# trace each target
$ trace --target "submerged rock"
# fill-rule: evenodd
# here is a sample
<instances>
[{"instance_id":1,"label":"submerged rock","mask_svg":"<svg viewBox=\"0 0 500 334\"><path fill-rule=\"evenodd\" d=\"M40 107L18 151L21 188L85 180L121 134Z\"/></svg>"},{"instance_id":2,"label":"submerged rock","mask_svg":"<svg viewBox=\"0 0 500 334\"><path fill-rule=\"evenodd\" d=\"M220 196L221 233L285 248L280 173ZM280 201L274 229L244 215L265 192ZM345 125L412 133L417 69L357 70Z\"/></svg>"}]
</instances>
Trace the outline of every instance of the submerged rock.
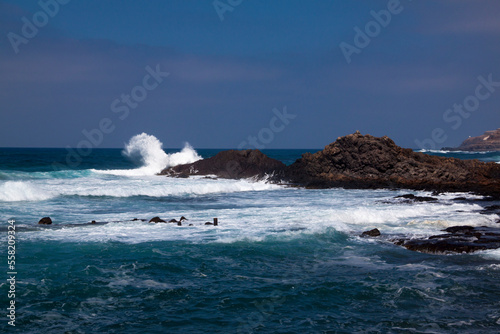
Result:
<instances>
[{"instance_id":1,"label":"submerged rock","mask_svg":"<svg viewBox=\"0 0 500 334\"><path fill-rule=\"evenodd\" d=\"M40 219L38 223L39 224L49 225L52 224L52 221L50 217L45 217L41 219Z\"/></svg>"},{"instance_id":2,"label":"submerged rock","mask_svg":"<svg viewBox=\"0 0 500 334\"><path fill-rule=\"evenodd\" d=\"M368 231L366 231L362 232L361 237L376 237L381 235L380 231L376 228L373 229Z\"/></svg>"},{"instance_id":3,"label":"submerged rock","mask_svg":"<svg viewBox=\"0 0 500 334\"><path fill-rule=\"evenodd\" d=\"M482 227L464 226L455 226L442 230L448 233L433 236L426 238L402 239L392 240L395 244L400 245L410 250L426 253L437 254L464 253L468 253L480 250L495 249L500 248L500 228L481 226Z\"/></svg>"},{"instance_id":4,"label":"submerged rock","mask_svg":"<svg viewBox=\"0 0 500 334\"><path fill-rule=\"evenodd\" d=\"M431 197L422 196L418 196L411 194L405 194L407 195L402 195L394 197L396 199L400 199L400 198L408 200L411 202L433 202L438 200L437 198Z\"/></svg>"},{"instance_id":5,"label":"submerged rock","mask_svg":"<svg viewBox=\"0 0 500 334\"><path fill-rule=\"evenodd\" d=\"M162 175L181 177L186 177L192 175L214 175L221 178L234 179L254 177L263 177L267 174L278 173L284 170L285 164L277 160L268 157L258 150L230 150L223 151L212 157L194 162L190 164L180 165L165 169L159 173Z\"/></svg>"}]
</instances>

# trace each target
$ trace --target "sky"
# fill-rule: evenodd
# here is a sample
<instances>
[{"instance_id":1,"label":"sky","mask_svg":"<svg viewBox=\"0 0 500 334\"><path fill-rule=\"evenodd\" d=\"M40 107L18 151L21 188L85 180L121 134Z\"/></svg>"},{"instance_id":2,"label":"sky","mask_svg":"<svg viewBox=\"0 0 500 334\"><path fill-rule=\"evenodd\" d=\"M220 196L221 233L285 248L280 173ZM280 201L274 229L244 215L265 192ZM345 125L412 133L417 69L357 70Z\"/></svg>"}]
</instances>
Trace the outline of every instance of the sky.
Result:
<instances>
[{"instance_id":1,"label":"sky","mask_svg":"<svg viewBox=\"0 0 500 334\"><path fill-rule=\"evenodd\" d=\"M0 147L78 147L85 142L97 148L122 147L132 136L144 132L156 136L166 148L182 147L187 141L195 148L320 148L356 130L376 136L387 135L402 147L436 149L446 146L457 146L465 139L500 127L500 0L442 0L438 1L394 0L308 0L158 0L142 1L120 0L30 0L16 1L0 0Z\"/></svg>"}]
</instances>

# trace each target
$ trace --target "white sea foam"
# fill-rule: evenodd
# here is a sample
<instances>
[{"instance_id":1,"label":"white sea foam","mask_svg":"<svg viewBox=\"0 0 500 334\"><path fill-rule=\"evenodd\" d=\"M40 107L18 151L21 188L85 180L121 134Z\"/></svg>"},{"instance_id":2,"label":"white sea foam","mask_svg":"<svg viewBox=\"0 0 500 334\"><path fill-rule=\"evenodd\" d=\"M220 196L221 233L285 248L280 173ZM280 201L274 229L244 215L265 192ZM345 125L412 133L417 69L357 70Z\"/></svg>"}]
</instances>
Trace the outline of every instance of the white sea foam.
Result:
<instances>
[{"instance_id":1,"label":"white sea foam","mask_svg":"<svg viewBox=\"0 0 500 334\"><path fill-rule=\"evenodd\" d=\"M122 207L119 213L108 212L102 213L97 217L92 213L77 213L75 223L87 222L93 220L112 222L101 226L87 226L29 232L22 234L29 238L78 242L101 242L114 241L128 243L137 243L159 241L181 241L197 243L208 243L261 242L267 240L287 240L297 238L329 235L334 231L357 235L366 229L379 228L383 234L430 235L438 233L445 227L456 225L495 225L497 215L482 215L478 212L480 207L474 204L448 203L430 203L404 204L393 202L380 202L392 198L396 193L388 191L354 190L333 189L316 191L304 189L285 188L263 183L254 183L246 181L191 179L176 179L157 177L156 180L168 180L171 187L195 197L194 192L241 191L232 195L211 197L201 203L203 210L189 206L166 205L162 211L154 211L147 207ZM134 217L148 219L158 215L165 220L185 216L190 220L181 227L171 224L155 224L128 221ZM107 201L95 202L95 210L106 212ZM220 222L218 227L204 225L204 221L210 221L214 217L218 217ZM161 187L148 187L152 192L161 191ZM93 190L100 192L107 188L100 186ZM60 219L63 224L68 217L66 213ZM79 194L92 189L76 189ZM53 217L54 223L58 225L58 217ZM189 222L195 225L191 227L186 226ZM167 187L162 191L170 192ZM130 181L135 178L125 178ZM263 191L250 191L258 189ZM118 223L112 221L124 221Z\"/></svg>"},{"instance_id":2,"label":"white sea foam","mask_svg":"<svg viewBox=\"0 0 500 334\"><path fill-rule=\"evenodd\" d=\"M132 176L155 175L165 168L172 167L177 165L191 163L202 159L193 148L187 142L180 152L170 154L166 154L162 148L162 143L154 136L143 133L131 138L128 144L126 144L123 154L132 160L143 166L139 168L126 170L91 170L95 172L106 174L126 176Z\"/></svg>"},{"instance_id":3,"label":"white sea foam","mask_svg":"<svg viewBox=\"0 0 500 334\"><path fill-rule=\"evenodd\" d=\"M251 180L238 180L188 179L179 179L160 176L104 176L98 177L87 177L72 179L47 179L24 181L6 181L0 184L0 202L25 201L41 201L60 196L104 196L125 198L135 196L164 197L186 197L211 194L274 190L280 189L283 187L261 181L255 182Z\"/></svg>"},{"instance_id":4,"label":"white sea foam","mask_svg":"<svg viewBox=\"0 0 500 334\"><path fill-rule=\"evenodd\" d=\"M492 250L487 250L479 252L478 254L479 254L483 257L489 259L498 260L496 261L500 260L500 249L490 249ZM500 265L498 264L493 264L495 265L490 265L487 267L494 267L494 269L499 270L500 270Z\"/></svg>"},{"instance_id":5,"label":"white sea foam","mask_svg":"<svg viewBox=\"0 0 500 334\"><path fill-rule=\"evenodd\" d=\"M54 197L54 194L50 191L45 190L39 187L35 184L31 182L23 181L7 181L0 184L0 201L8 202L25 201L37 201L46 200Z\"/></svg>"},{"instance_id":6,"label":"white sea foam","mask_svg":"<svg viewBox=\"0 0 500 334\"><path fill-rule=\"evenodd\" d=\"M0 172L0 180L2 179L14 181L34 180L43 179L53 179L57 178L59 179L78 178L88 176L93 173L89 170L69 170L37 172L13 171L5 170Z\"/></svg>"},{"instance_id":7,"label":"white sea foam","mask_svg":"<svg viewBox=\"0 0 500 334\"><path fill-rule=\"evenodd\" d=\"M433 153L438 153L445 154L452 153L469 154L473 155L480 154L482 155L494 152L495 151L463 151L459 150L455 151L456 150L451 151L447 150L436 150L422 149L417 151L417 152L426 153L428 152Z\"/></svg>"},{"instance_id":8,"label":"white sea foam","mask_svg":"<svg viewBox=\"0 0 500 334\"><path fill-rule=\"evenodd\" d=\"M247 180L222 180L200 179L176 179L158 176L153 176L149 177L132 177L127 180L120 179L104 180L92 180L92 183L80 182L76 182L71 186L67 186L60 190L59 194L64 195L92 196L128 197L135 196L165 197L172 196L184 196L225 193L279 189L279 186L262 182L254 182Z\"/></svg>"},{"instance_id":9,"label":"white sea foam","mask_svg":"<svg viewBox=\"0 0 500 334\"><path fill-rule=\"evenodd\" d=\"M452 151L442 150L436 150L420 149L422 150L418 150L417 152L424 153L437 153L446 154L451 152Z\"/></svg>"}]
</instances>

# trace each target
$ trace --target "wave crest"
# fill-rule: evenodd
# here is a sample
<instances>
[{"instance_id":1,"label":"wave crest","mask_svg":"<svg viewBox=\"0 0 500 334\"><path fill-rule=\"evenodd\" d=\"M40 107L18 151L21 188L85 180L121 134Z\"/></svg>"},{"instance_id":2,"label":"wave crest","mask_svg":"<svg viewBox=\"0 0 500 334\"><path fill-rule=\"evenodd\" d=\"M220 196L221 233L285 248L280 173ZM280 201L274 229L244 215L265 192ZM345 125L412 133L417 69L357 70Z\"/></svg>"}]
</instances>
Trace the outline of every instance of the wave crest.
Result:
<instances>
[{"instance_id":1,"label":"wave crest","mask_svg":"<svg viewBox=\"0 0 500 334\"><path fill-rule=\"evenodd\" d=\"M13 181L8 181L0 185L0 201L8 202L23 201L35 201L46 200L54 197L53 194L37 187L29 182Z\"/></svg>"},{"instance_id":2,"label":"wave crest","mask_svg":"<svg viewBox=\"0 0 500 334\"><path fill-rule=\"evenodd\" d=\"M181 164L191 163L202 159L192 147L189 143L186 143L184 148L180 152L168 154L162 149L163 144L154 136L144 133L132 137L125 147L123 154L129 158L143 166L139 168L126 170L92 170L95 172L107 174L127 176L134 176L155 175L165 168L172 167Z\"/></svg>"}]
</instances>

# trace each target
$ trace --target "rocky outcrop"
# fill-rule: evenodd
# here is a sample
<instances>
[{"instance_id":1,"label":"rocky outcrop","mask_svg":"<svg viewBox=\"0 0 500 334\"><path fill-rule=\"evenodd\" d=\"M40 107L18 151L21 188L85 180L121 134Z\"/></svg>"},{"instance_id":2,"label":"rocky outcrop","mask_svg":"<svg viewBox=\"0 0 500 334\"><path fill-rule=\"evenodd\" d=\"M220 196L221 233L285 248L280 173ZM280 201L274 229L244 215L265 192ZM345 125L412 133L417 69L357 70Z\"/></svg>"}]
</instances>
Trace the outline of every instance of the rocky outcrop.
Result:
<instances>
[{"instance_id":1,"label":"rocky outcrop","mask_svg":"<svg viewBox=\"0 0 500 334\"><path fill-rule=\"evenodd\" d=\"M149 220L149 223L166 223L166 221L157 216Z\"/></svg>"},{"instance_id":2,"label":"rocky outcrop","mask_svg":"<svg viewBox=\"0 0 500 334\"><path fill-rule=\"evenodd\" d=\"M193 175L214 175L218 177L233 179L256 177L262 178L267 174L281 174L284 170L286 166L282 162L268 157L258 150L245 150L241 151L235 150L223 151L212 157L194 162L190 164L180 165L162 170L159 175L164 175L178 177L187 177Z\"/></svg>"},{"instance_id":3,"label":"rocky outcrop","mask_svg":"<svg viewBox=\"0 0 500 334\"><path fill-rule=\"evenodd\" d=\"M463 142L459 147L455 148L443 148L444 150L461 151L500 151L500 127L499 129L490 131L486 131L483 135L475 137L470 137Z\"/></svg>"},{"instance_id":4,"label":"rocky outcrop","mask_svg":"<svg viewBox=\"0 0 500 334\"><path fill-rule=\"evenodd\" d=\"M488 227L484 226L480 227L464 226L454 226L443 230L447 233L420 239L418 238L392 240L395 244L400 245L410 250L426 253L437 254L462 253L468 253L480 250L495 249L500 248L500 228Z\"/></svg>"},{"instance_id":5,"label":"rocky outcrop","mask_svg":"<svg viewBox=\"0 0 500 334\"><path fill-rule=\"evenodd\" d=\"M397 146L391 139L386 136L379 138L357 132L340 138L323 150L312 154L308 152L285 170L285 179L290 183L311 188L328 188L333 187L356 188L403 188L421 190L446 191L468 191L500 197L500 165L492 162L486 163L475 160L464 160L427 155Z\"/></svg>"},{"instance_id":6,"label":"rocky outcrop","mask_svg":"<svg viewBox=\"0 0 500 334\"><path fill-rule=\"evenodd\" d=\"M50 217L45 217L41 219L40 219L38 223L39 224L45 225L49 225L52 224L52 221Z\"/></svg>"},{"instance_id":7,"label":"rocky outcrop","mask_svg":"<svg viewBox=\"0 0 500 334\"><path fill-rule=\"evenodd\" d=\"M362 232L361 237L377 237L381 235L380 231L376 228L373 229L368 231L366 231Z\"/></svg>"},{"instance_id":8,"label":"rocky outcrop","mask_svg":"<svg viewBox=\"0 0 500 334\"><path fill-rule=\"evenodd\" d=\"M429 190L437 192L450 192L454 191L473 192L500 198L500 164L481 162L477 160L464 160L434 156L399 147L389 137L375 137L357 132L340 138L315 154L307 153L288 167L279 161L268 157L258 150L249 150L241 151L233 150L220 152L216 156L189 164L177 166L163 170L160 174L177 177L187 177L191 175L214 175L218 177L235 179L271 175L269 181L277 183L284 182L293 185L311 188L325 188L338 187L363 189L370 188L402 188L420 190ZM406 198L415 201L432 199Z\"/></svg>"}]
</instances>

